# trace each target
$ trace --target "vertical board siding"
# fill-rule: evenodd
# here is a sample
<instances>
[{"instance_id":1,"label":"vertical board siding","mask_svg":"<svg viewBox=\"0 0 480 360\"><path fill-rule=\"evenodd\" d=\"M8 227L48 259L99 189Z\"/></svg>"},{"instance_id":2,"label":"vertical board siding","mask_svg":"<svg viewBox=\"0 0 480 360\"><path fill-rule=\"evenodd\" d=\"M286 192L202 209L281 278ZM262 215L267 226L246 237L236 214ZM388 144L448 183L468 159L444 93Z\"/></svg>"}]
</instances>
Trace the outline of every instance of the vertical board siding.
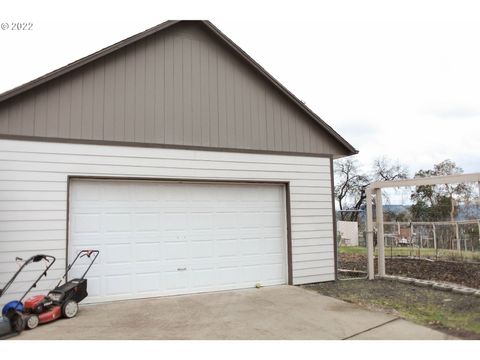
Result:
<instances>
[{"instance_id":1,"label":"vertical board siding","mask_svg":"<svg viewBox=\"0 0 480 360\"><path fill-rule=\"evenodd\" d=\"M199 64L197 69L199 78L199 98L197 98L199 107L198 128L200 132L200 145L205 146L209 146L211 134L210 114L209 77L209 55L207 47L202 47L198 44L195 48L195 52L198 53L199 59Z\"/></svg>"},{"instance_id":2,"label":"vertical board siding","mask_svg":"<svg viewBox=\"0 0 480 360\"><path fill-rule=\"evenodd\" d=\"M35 99L32 95L25 98L22 108L21 132L29 136L34 136L34 121ZM58 122L58 118L60 114L57 114L57 125L58 127L56 131L60 136L60 127ZM60 107L60 102L59 105ZM1 114L0 117L1 119Z\"/></svg>"},{"instance_id":3,"label":"vertical board siding","mask_svg":"<svg viewBox=\"0 0 480 360\"><path fill-rule=\"evenodd\" d=\"M114 109L114 122L113 139L117 141L123 141L125 138L125 105L126 71L126 63L125 54L121 53L115 57L115 89L113 97Z\"/></svg>"},{"instance_id":4,"label":"vertical board siding","mask_svg":"<svg viewBox=\"0 0 480 360\"><path fill-rule=\"evenodd\" d=\"M294 284L334 279L333 237L330 178L330 163L328 158L240 153L132 147L123 147L9 140L0 140L0 248L0 283L5 283L13 271L15 256L25 257L40 252L51 253L58 258L53 272L39 285L38 292L45 291L60 274L65 262L66 242L67 176L87 176L224 180L286 182L290 183L293 275ZM26 271L29 277L18 284L24 286L35 273Z\"/></svg>"},{"instance_id":5,"label":"vertical board siding","mask_svg":"<svg viewBox=\"0 0 480 360\"><path fill-rule=\"evenodd\" d=\"M145 42L141 44L135 44L135 96L134 119L134 142L145 142L145 98L146 68L146 47Z\"/></svg>"},{"instance_id":6,"label":"vertical board siding","mask_svg":"<svg viewBox=\"0 0 480 360\"><path fill-rule=\"evenodd\" d=\"M94 78L94 74L91 70L91 66L86 68L83 85L82 102L82 108L81 115L82 113L81 126L81 131L82 137L87 138L93 138L93 125L92 121L93 117L93 92Z\"/></svg>"},{"instance_id":7,"label":"vertical board siding","mask_svg":"<svg viewBox=\"0 0 480 360\"><path fill-rule=\"evenodd\" d=\"M112 56L105 60L104 89L103 126L104 139L110 141L114 140L115 116L115 89L116 85L115 66L115 58L116 57Z\"/></svg>"},{"instance_id":8,"label":"vertical board siding","mask_svg":"<svg viewBox=\"0 0 480 360\"><path fill-rule=\"evenodd\" d=\"M124 135L125 141L134 141L134 135L135 131L134 127L135 121L135 81L136 83L135 74L135 55L134 51L127 51L125 55L126 56L125 61L125 95L124 93L125 112Z\"/></svg>"},{"instance_id":9,"label":"vertical board siding","mask_svg":"<svg viewBox=\"0 0 480 360\"><path fill-rule=\"evenodd\" d=\"M165 39L157 34L154 39L155 50L154 71L154 79L155 77L154 86L155 90L154 105L154 123L155 130L154 143L165 143L165 129L166 125L165 114L165 52ZM153 74L149 74L150 77Z\"/></svg>"},{"instance_id":10,"label":"vertical board siding","mask_svg":"<svg viewBox=\"0 0 480 360\"><path fill-rule=\"evenodd\" d=\"M73 76L71 85L70 110L70 138L81 138L81 123L82 109L81 105L83 100L83 69L78 76ZM36 104L36 108L35 112L36 116L35 127L35 134L39 136L45 136L42 115L43 99L39 96L44 92L39 92L37 95Z\"/></svg>"},{"instance_id":11,"label":"vertical board siding","mask_svg":"<svg viewBox=\"0 0 480 360\"><path fill-rule=\"evenodd\" d=\"M203 28L198 25L179 25L167 31L154 34L57 79L21 95L17 99L0 104L0 132L4 134L61 138L183 145L333 154L345 154L345 150L324 130L268 82Z\"/></svg>"},{"instance_id":12,"label":"vertical board siding","mask_svg":"<svg viewBox=\"0 0 480 360\"><path fill-rule=\"evenodd\" d=\"M34 134L37 136L46 136L47 132L47 104L48 96L47 98L48 90L48 86L46 91L41 92L37 92L35 101L34 128L35 129ZM23 105L20 101L18 104L18 110ZM20 124L20 121L17 122L19 123L14 126L18 129L18 124ZM81 85L81 79L79 82Z\"/></svg>"},{"instance_id":13,"label":"vertical board siding","mask_svg":"<svg viewBox=\"0 0 480 360\"><path fill-rule=\"evenodd\" d=\"M59 86L54 86L54 84L51 84L47 92L47 114L46 119L47 133L53 136L57 137L58 135L59 123L58 125L59 117ZM90 116L89 121L92 120Z\"/></svg>"},{"instance_id":14,"label":"vertical board siding","mask_svg":"<svg viewBox=\"0 0 480 360\"><path fill-rule=\"evenodd\" d=\"M181 70L182 74L182 103L181 107L183 111L182 114L182 144L194 144L193 139L193 130L194 126L193 111L193 100L192 96L193 90L192 62L193 64L192 53L192 41L187 38L182 40L182 66Z\"/></svg>"},{"instance_id":15,"label":"vertical board siding","mask_svg":"<svg viewBox=\"0 0 480 360\"><path fill-rule=\"evenodd\" d=\"M152 37L147 40L147 44L145 56L145 118L145 133L144 142L149 143L155 142L155 51L155 47L154 38Z\"/></svg>"},{"instance_id":16,"label":"vertical board siding","mask_svg":"<svg viewBox=\"0 0 480 360\"><path fill-rule=\"evenodd\" d=\"M59 137L64 138L70 138L70 116L71 100L70 102L71 94L71 86L70 75L67 75L59 80L59 124L58 133ZM94 118L94 122L99 121L95 124L99 124L103 127L103 110L102 115ZM95 74L97 76L101 73L97 70ZM98 84L96 84L95 89L99 89ZM102 133L100 138L103 138L103 131ZM97 101L101 100L96 96ZM103 100L101 103L103 104Z\"/></svg>"}]
</instances>

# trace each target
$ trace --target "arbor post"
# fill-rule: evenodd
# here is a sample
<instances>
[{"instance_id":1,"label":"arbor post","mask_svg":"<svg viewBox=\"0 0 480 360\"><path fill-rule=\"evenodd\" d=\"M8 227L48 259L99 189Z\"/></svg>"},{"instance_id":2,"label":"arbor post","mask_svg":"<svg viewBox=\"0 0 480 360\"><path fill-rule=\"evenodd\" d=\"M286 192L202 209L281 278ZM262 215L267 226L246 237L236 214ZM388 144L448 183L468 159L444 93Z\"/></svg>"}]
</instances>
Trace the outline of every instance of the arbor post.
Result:
<instances>
[{"instance_id":1,"label":"arbor post","mask_svg":"<svg viewBox=\"0 0 480 360\"><path fill-rule=\"evenodd\" d=\"M385 252L384 235L384 231L383 212L382 195L382 191L380 187L375 190L376 194L376 210L377 232L378 259L378 272L379 276L385 276Z\"/></svg>"},{"instance_id":2,"label":"arbor post","mask_svg":"<svg viewBox=\"0 0 480 360\"><path fill-rule=\"evenodd\" d=\"M371 189L367 188L365 192L366 197L367 233L367 244L368 276L369 280L373 280L375 276L374 271L374 259L373 236L373 225L372 202L372 194Z\"/></svg>"}]
</instances>

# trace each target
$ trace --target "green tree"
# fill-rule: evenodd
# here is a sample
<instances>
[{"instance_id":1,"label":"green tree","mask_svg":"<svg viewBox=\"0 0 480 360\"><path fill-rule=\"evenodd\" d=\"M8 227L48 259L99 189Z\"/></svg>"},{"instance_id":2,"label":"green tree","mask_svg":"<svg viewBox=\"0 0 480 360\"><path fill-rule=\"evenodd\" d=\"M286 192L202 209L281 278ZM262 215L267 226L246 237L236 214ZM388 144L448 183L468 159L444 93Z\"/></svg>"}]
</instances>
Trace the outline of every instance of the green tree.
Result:
<instances>
[{"instance_id":1,"label":"green tree","mask_svg":"<svg viewBox=\"0 0 480 360\"><path fill-rule=\"evenodd\" d=\"M413 203L410 209L413 220L418 221L438 221L447 220L454 221L458 213L458 203L462 202L466 202L471 198L472 192L471 185L464 183L458 184L426 185L417 186L410 196ZM414 177L422 177L463 174L463 169L459 167L451 160L447 159L433 166L433 169L421 170L416 173Z\"/></svg>"}]
</instances>

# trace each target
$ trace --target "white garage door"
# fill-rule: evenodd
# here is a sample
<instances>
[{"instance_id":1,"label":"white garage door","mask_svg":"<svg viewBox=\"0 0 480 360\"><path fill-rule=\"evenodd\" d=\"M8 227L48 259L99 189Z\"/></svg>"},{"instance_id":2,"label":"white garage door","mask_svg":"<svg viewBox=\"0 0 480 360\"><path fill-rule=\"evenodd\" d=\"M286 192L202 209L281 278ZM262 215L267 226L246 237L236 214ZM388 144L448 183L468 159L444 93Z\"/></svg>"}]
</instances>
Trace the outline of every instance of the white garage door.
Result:
<instances>
[{"instance_id":1,"label":"white garage door","mask_svg":"<svg viewBox=\"0 0 480 360\"><path fill-rule=\"evenodd\" d=\"M86 299L91 302L253 287L257 283L264 285L284 284L287 280L286 237L284 186L278 185L228 184L210 183L172 183L148 181L73 180L71 184L69 238L69 260L79 249L98 248L101 252L98 262L88 275L90 297ZM80 265L75 271L78 275L82 269Z\"/></svg>"}]
</instances>

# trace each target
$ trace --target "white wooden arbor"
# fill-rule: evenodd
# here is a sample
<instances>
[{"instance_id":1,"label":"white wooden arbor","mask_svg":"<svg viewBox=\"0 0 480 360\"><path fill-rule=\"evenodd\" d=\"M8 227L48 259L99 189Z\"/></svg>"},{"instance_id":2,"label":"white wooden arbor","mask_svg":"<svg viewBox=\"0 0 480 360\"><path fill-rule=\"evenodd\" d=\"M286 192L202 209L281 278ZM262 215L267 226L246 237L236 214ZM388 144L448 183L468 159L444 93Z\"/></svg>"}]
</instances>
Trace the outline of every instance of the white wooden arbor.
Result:
<instances>
[{"instance_id":1,"label":"white wooden arbor","mask_svg":"<svg viewBox=\"0 0 480 360\"><path fill-rule=\"evenodd\" d=\"M366 189L367 217L367 241L368 263L368 279L373 280L375 275L374 270L373 222L372 205L372 196L375 195L376 203L377 247L378 245L378 276L385 276L385 244L384 242L382 190L384 188L390 188L410 186L432 185L445 184L472 183L476 182L480 185L480 173L473 173L471 174L465 174L441 176L390 181L381 181L370 184Z\"/></svg>"}]
</instances>

